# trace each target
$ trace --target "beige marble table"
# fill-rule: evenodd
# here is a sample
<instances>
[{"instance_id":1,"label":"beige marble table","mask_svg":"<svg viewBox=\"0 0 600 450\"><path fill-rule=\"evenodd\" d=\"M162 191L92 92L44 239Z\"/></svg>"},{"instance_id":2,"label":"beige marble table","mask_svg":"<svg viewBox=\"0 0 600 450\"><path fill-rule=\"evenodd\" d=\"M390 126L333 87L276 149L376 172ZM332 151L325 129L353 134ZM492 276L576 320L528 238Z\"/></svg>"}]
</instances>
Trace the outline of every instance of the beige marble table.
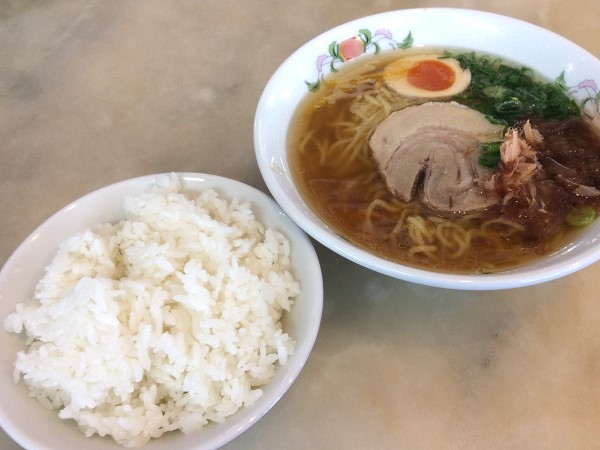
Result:
<instances>
[{"instance_id":1,"label":"beige marble table","mask_svg":"<svg viewBox=\"0 0 600 450\"><path fill-rule=\"evenodd\" d=\"M173 171L207 172L231 177L266 191L254 158L252 128L255 108L265 82L286 56L309 39L335 25L360 16L395 9L432 6L465 7L507 14L551 29L600 57L599 0L367 1L362 0L292 1L85 1L2 0L0 6L0 265L33 229L55 211L84 194L115 181L146 174ZM326 287L321 331L309 361L290 391L261 421L229 445L227 449L591 449L600 447L600 263L569 276L543 285L502 292L461 292L418 286L373 273L316 244ZM2 432L0 448L10 450L21 448Z\"/></svg>"}]
</instances>

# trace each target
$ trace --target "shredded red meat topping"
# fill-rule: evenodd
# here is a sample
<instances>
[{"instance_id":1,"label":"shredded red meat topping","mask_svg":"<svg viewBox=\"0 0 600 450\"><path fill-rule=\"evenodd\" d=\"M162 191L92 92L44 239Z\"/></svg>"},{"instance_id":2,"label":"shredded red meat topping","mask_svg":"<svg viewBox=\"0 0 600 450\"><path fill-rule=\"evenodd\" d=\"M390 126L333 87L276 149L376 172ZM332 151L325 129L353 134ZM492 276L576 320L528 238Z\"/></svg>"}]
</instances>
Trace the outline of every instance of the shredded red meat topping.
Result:
<instances>
[{"instance_id":1,"label":"shredded red meat topping","mask_svg":"<svg viewBox=\"0 0 600 450\"><path fill-rule=\"evenodd\" d=\"M540 251L548 237L556 233L565 221L568 210L576 205L585 204L600 209L600 135L581 119L574 119L570 125L541 122L534 127L529 121L518 127L509 129L500 148L500 162L496 172L486 187L495 190L502 199L501 206L502 216L521 225L531 234L531 240L541 242ZM566 152L571 154L570 158L559 157Z\"/></svg>"}]
</instances>

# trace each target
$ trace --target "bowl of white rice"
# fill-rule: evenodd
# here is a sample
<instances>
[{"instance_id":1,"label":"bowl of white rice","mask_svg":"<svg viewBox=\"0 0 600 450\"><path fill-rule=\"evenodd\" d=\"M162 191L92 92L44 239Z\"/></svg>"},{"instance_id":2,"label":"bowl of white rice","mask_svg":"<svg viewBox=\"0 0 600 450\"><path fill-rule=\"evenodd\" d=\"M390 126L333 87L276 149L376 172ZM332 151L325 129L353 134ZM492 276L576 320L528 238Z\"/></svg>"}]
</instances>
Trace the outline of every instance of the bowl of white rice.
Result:
<instances>
[{"instance_id":1,"label":"bowl of white rice","mask_svg":"<svg viewBox=\"0 0 600 450\"><path fill-rule=\"evenodd\" d=\"M223 446L253 425L285 394L304 366L315 341L321 319L323 292L320 266L310 240L266 194L236 181L212 175L185 173L152 175L119 182L94 192L65 207L37 228L17 249L0 271L0 315L2 322L0 426L23 448L76 450L141 447L145 449L205 449Z\"/></svg>"}]
</instances>

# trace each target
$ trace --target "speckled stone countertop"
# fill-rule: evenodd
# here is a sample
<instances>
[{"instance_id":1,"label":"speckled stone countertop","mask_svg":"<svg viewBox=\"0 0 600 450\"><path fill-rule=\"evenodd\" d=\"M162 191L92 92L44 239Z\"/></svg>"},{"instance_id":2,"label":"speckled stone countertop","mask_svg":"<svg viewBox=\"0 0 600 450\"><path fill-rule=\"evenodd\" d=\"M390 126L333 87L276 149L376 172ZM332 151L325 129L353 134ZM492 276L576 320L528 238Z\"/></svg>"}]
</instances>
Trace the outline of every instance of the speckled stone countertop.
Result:
<instances>
[{"instance_id":1,"label":"speckled stone countertop","mask_svg":"<svg viewBox=\"0 0 600 450\"><path fill-rule=\"evenodd\" d=\"M95 0L68 1L8 0L0 5L0 265L35 227L60 208L88 192L123 179L154 173L176 171L213 173L233 178L266 191L254 157L252 129L255 109L265 83L285 57L309 39L336 25L364 15L395 9L434 6L473 8L505 14L551 29L600 57L599 0L551 0L391 1L387 0L267 1L130 2ZM323 271L326 295L320 333L309 361L292 388L264 418L225 448L230 449L587 449L600 447L600 263L569 276L538 286L498 292L460 292L414 285L371 272L315 243ZM0 431L0 448L7 450L21 448Z\"/></svg>"}]
</instances>

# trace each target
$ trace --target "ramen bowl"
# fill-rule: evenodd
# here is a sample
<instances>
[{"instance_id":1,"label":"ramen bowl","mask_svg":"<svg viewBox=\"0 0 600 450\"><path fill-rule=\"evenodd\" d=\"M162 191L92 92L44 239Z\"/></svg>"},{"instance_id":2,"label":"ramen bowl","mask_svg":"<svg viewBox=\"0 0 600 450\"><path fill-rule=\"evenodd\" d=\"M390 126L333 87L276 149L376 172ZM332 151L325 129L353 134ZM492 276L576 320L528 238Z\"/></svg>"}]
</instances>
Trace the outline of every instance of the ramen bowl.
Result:
<instances>
[{"instance_id":1,"label":"ramen bowl","mask_svg":"<svg viewBox=\"0 0 600 450\"><path fill-rule=\"evenodd\" d=\"M305 199L295 181L287 146L290 128L295 111L310 92L320 89L322 81L348 64L377 53L393 52L399 55L408 49L428 48L469 50L496 56L517 66L527 66L545 80L555 80L589 118L599 121L598 89L600 78L600 63L596 57L564 38L540 27L509 17L471 10L426 8L394 11L358 19L329 30L306 43L285 60L266 85L257 107L254 128L256 158L263 177L274 198L295 222L318 242L351 261L383 274L406 281L443 288L477 290L492 290L514 288L544 282L572 273L600 259L600 219L588 225L565 245L529 262L502 270L470 274L431 270L392 261L354 244L326 222Z\"/></svg>"},{"instance_id":2,"label":"ramen bowl","mask_svg":"<svg viewBox=\"0 0 600 450\"><path fill-rule=\"evenodd\" d=\"M125 218L125 198L137 195L158 183L164 184L166 179L178 178L180 185L179 191L191 200L210 189L215 191L221 199L249 204L256 220L265 226L282 234L287 238L290 248L290 267L301 289L289 311L282 312L282 330L295 340L294 353L288 356L286 364L276 364L274 375L261 388L263 394L248 406L243 406L235 413L218 422L210 422L198 430L185 433L178 431L168 432L143 444L144 449L214 449L223 446L260 420L287 391L300 373L312 349L319 328L322 306L322 279L318 260L310 239L281 210L271 197L260 191L237 181L213 175L190 173L150 175L119 182L90 193L60 210L37 228L15 251L0 271L0 313L3 323L7 316L15 311L16 304L26 302L32 297L37 284L61 243L85 229L92 229L100 224L115 223ZM73 420L60 420L57 410L50 410L29 395L23 380L17 384L13 382L13 371L18 352L25 350L25 336L3 330L0 369L2 373L0 384L4 399L0 407L0 425L18 443L25 448L74 450L85 449L117 449L124 448L109 437L85 436ZM123 373L119 369L107 370L101 362L107 355L96 352L94 367L99 366L103 373L99 380L117 378ZM201 355L196 354L195 358L186 358L184 364L196 364ZM152 316L158 318L162 309L154 304ZM92 329L93 321L86 315L84 328ZM227 322L226 316L231 306L223 306L223 322ZM63 368L63 379L71 377L69 368ZM197 215L198 223L206 223L206 219ZM70 307L61 310L62 315L69 314ZM157 413L156 409L147 409L146 414ZM86 353L95 347L83 346ZM226 247L220 246L221 253L227 253ZM185 320L175 324L185 327ZM120 345L116 345L113 352L118 353ZM121 359L121 364L127 364L128 359ZM169 308L177 308L171 300ZM162 216L160 206L156 216ZM62 366L55 361L53 365Z\"/></svg>"}]
</instances>

